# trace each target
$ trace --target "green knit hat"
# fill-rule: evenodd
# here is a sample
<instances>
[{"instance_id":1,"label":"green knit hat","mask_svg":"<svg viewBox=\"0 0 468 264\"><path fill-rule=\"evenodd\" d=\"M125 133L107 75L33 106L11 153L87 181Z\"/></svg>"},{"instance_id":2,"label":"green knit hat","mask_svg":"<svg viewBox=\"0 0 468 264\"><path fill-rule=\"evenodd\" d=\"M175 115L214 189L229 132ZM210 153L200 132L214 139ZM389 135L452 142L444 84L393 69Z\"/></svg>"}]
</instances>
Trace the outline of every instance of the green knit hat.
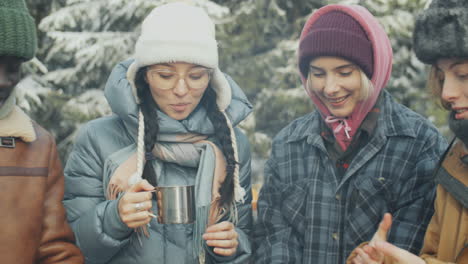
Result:
<instances>
[{"instance_id":1,"label":"green knit hat","mask_svg":"<svg viewBox=\"0 0 468 264\"><path fill-rule=\"evenodd\" d=\"M35 24L34 20L29 13L24 0L0 0L0 56L5 56L6 55L19 57L28 60L34 58L37 45Z\"/></svg>"}]
</instances>

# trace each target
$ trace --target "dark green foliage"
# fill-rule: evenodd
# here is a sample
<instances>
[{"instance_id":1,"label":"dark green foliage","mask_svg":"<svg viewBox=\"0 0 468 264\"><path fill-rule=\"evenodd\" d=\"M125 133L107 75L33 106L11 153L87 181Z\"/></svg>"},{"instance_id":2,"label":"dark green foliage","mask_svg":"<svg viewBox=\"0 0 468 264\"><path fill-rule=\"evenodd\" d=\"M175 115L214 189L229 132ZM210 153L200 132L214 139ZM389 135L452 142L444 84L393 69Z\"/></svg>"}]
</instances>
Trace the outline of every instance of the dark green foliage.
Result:
<instances>
[{"instance_id":1,"label":"dark green foliage","mask_svg":"<svg viewBox=\"0 0 468 264\"><path fill-rule=\"evenodd\" d=\"M271 138L292 120L311 111L312 104L302 87L298 72L296 53L300 31L311 12L325 4L338 3L363 4L377 17L391 38L394 53L394 61L392 77L387 88L399 101L420 113L432 117L436 124L443 125L444 112L435 106L425 86L426 67L413 56L411 39L415 14L424 6L427 0L344 0L340 1L304 0L245 0L235 1L219 0L209 1L200 1L217 24L217 38L219 42L220 68L232 76L245 92L255 108L252 120L241 125L248 134L255 156L264 158L268 155ZM81 123L107 113L102 92L109 73L116 63L131 56L141 22L154 6L167 1L143 0L101 0L26 0L39 26L39 46L38 59L45 64L49 72L45 74L38 71L30 71L40 79L43 86L49 87L51 95L41 97L42 103L32 103L28 112L47 128L55 133L64 158L73 142L74 133ZM85 106L90 94L82 95L92 90L93 105ZM87 108L84 112L79 108Z\"/></svg>"}]
</instances>

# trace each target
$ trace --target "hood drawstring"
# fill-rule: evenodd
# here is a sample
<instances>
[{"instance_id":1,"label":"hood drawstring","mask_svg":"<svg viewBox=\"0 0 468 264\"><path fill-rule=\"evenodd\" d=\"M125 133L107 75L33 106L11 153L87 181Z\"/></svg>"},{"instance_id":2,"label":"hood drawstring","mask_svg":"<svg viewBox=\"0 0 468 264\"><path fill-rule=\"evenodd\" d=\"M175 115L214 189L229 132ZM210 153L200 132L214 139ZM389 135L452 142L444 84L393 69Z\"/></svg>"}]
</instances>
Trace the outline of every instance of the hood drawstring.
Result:
<instances>
[{"instance_id":1,"label":"hood drawstring","mask_svg":"<svg viewBox=\"0 0 468 264\"><path fill-rule=\"evenodd\" d=\"M144 139L144 117L140 109L139 113L138 124L137 146L137 169L135 173L129 178L128 183L131 186L138 182L142 179L143 169L145 161Z\"/></svg>"},{"instance_id":2,"label":"hood drawstring","mask_svg":"<svg viewBox=\"0 0 468 264\"><path fill-rule=\"evenodd\" d=\"M346 122L346 118L341 118L332 116L328 116L325 118L325 122L329 124L339 122L338 126L335 127L333 131L334 135L335 134L339 133L343 128L347 138L348 139L350 139L351 138L349 134L350 131L351 133L352 128L349 126L347 120Z\"/></svg>"},{"instance_id":3,"label":"hood drawstring","mask_svg":"<svg viewBox=\"0 0 468 264\"><path fill-rule=\"evenodd\" d=\"M227 125L230 131L230 135L233 149L234 153L234 157L236 162L233 178L234 184L234 201L237 202L243 203L245 202L245 198L244 198L246 193L245 189L240 185L239 172L239 157L237 147L237 142L234 130L232 126L232 124L228 116L224 110L223 109L222 113L225 117ZM236 221L237 223L237 218Z\"/></svg>"}]
</instances>

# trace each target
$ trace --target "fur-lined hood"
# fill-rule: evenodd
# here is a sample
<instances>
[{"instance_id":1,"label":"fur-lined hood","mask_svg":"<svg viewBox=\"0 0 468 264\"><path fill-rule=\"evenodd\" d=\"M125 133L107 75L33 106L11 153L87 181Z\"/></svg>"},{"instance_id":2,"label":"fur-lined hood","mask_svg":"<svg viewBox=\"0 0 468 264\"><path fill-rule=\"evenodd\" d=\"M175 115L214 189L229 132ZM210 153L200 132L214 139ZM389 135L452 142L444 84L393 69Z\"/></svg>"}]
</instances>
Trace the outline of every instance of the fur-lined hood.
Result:
<instances>
[{"instance_id":1,"label":"fur-lined hood","mask_svg":"<svg viewBox=\"0 0 468 264\"><path fill-rule=\"evenodd\" d=\"M105 89L105 96L113 112L121 118L124 122L125 126L132 137L136 138L137 134L138 120L138 112L139 108L133 94L131 85L126 76L128 68L134 60L127 60L118 64L113 70L107 82ZM210 135L214 133L214 127L209 119L203 106L199 105L189 116L187 119L180 121L175 120L166 115L162 112L158 111L160 126L160 133L197 133L206 135ZM225 75L231 88L232 98L226 112L234 126L246 118L252 112L252 106L243 92L239 87L229 76Z\"/></svg>"}]
</instances>

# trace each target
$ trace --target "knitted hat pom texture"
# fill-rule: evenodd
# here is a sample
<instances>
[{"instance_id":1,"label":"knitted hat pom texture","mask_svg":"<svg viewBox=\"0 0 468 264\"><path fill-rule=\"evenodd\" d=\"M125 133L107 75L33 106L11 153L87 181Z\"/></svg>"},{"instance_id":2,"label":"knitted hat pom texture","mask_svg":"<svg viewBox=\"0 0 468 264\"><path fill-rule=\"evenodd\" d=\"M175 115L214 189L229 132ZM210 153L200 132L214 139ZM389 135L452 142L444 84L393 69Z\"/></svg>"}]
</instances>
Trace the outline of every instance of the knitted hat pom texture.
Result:
<instances>
[{"instance_id":1,"label":"knitted hat pom texture","mask_svg":"<svg viewBox=\"0 0 468 264\"><path fill-rule=\"evenodd\" d=\"M338 10L334 10L324 14L316 20L309 30L304 38L300 40L299 49L299 67L302 75L306 76L308 72L309 62L315 58L322 56L334 56L344 58L357 64L365 73L371 79L373 72L373 53L372 44L368 38L366 32L356 20L348 14Z\"/></svg>"},{"instance_id":2,"label":"knitted hat pom texture","mask_svg":"<svg viewBox=\"0 0 468 264\"><path fill-rule=\"evenodd\" d=\"M37 47L36 30L36 25L27 8L24 0L0 0L0 56L12 56L22 58L26 60L32 59L35 55Z\"/></svg>"},{"instance_id":3,"label":"knitted hat pom texture","mask_svg":"<svg viewBox=\"0 0 468 264\"><path fill-rule=\"evenodd\" d=\"M132 85L134 94L137 101L136 93L135 80L136 73L138 69L145 66L163 63L183 62L196 64L210 68L214 70L211 81L211 85L217 94L217 102L218 106L221 111L225 110L231 101L231 88L226 78L219 68L218 63L218 53L217 42L215 38L215 25L205 11L198 7L184 3L176 2L157 7L144 19L140 35L135 46L134 62L130 67L127 73L127 78Z\"/></svg>"}]
</instances>

